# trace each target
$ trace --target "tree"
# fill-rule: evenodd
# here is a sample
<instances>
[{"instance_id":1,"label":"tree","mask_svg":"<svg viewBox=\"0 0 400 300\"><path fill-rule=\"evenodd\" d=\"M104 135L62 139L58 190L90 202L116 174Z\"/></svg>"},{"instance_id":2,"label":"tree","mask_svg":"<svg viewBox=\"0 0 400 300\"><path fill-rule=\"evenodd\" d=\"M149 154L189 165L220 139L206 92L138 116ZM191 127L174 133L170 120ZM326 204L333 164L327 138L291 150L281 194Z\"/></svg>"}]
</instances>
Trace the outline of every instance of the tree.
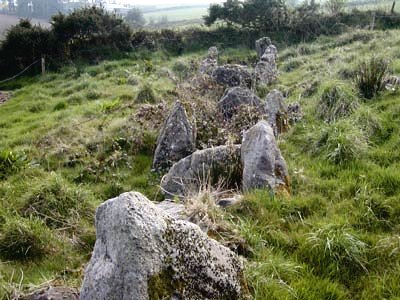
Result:
<instances>
[{"instance_id":1,"label":"tree","mask_svg":"<svg viewBox=\"0 0 400 300\"><path fill-rule=\"evenodd\" d=\"M125 20L134 27L138 27L139 28L146 24L146 21L141 10L137 8L132 8L134 9L129 10L126 16Z\"/></svg>"},{"instance_id":2,"label":"tree","mask_svg":"<svg viewBox=\"0 0 400 300\"><path fill-rule=\"evenodd\" d=\"M346 0L327 0L325 6L326 4L326 8L331 15L337 15L342 12L343 12L344 9L346 4Z\"/></svg>"},{"instance_id":3,"label":"tree","mask_svg":"<svg viewBox=\"0 0 400 300\"><path fill-rule=\"evenodd\" d=\"M272 30L277 30L287 18L287 8L284 0L247 0L243 2L236 0L228 0L222 4L224 5L214 4L209 7L208 15L204 17L205 23L209 26L220 20L225 22L228 24L236 24L245 27L249 27L257 29L261 31Z\"/></svg>"}]
</instances>

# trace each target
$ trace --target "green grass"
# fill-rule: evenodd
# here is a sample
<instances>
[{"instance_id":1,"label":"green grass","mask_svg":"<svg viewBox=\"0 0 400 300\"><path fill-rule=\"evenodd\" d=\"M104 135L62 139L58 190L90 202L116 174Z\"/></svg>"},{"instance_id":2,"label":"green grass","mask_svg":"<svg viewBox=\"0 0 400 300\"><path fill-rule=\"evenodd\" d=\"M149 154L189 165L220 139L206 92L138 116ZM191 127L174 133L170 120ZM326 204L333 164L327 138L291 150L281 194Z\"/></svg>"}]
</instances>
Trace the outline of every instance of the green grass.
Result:
<instances>
[{"instance_id":1,"label":"green grass","mask_svg":"<svg viewBox=\"0 0 400 300\"><path fill-rule=\"evenodd\" d=\"M205 15L207 14L207 7L181 8L177 7L179 8L173 9L163 10L152 12L144 13L144 16L148 22L151 18L157 22L160 18L165 17L167 17L168 21L173 21L171 22L187 20L200 19Z\"/></svg>"},{"instance_id":2,"label":"green grass","mask_svg":"<svg viewBox=\"0 0 400 300\"><path fill-rule=\"evenodd\" d=\"M280 75L278 84L258 91L264 95L274 88L280 88L288 94L287 103L300 101L305 118L279 137L280 148L288 164L291 180L292 196L272 195L267 191L259 190L245 194L243 202L224 213L246 244L246 276L254 299L400 299L400 293L400 201L400 91L384 91L367 102L358 93L352 75L360 61L368 61L372 50L390 59L392 72L400 74L400 31L373 32L356 31L336 37L321 37L311 44L303 44L280 50ZM184 81L194 74L203 53L194 53L172 58L162 53L134 55L130 58L105 62L93 66L67 67L59 72L17 81L12 100L0 106L0 140L1 150L0 170L4 178L0 179L0 299L7 299L13 291L24 290L51 280L78 288L81 284L83 268L88 261L94 244L94 208L107 199L126 191L135 190L143 193L152 200L160 200L158 186L160 178L150 172L153 151L158 132L168 110L177 97L187 105L189 114L198 106L206 116L208 107L200 102L206 99L216 102L218 93L195 93L193 83ZM247 49L222 49L220 63L256 62L255 51ZM326 90L338 84L345 89L327 106ZM138 97L143 87L150 88L154 97L150 99ZM208 130L213 139L219 130ZM180 80L172 80L170 74Z\"/></svg>"}]
</instances>

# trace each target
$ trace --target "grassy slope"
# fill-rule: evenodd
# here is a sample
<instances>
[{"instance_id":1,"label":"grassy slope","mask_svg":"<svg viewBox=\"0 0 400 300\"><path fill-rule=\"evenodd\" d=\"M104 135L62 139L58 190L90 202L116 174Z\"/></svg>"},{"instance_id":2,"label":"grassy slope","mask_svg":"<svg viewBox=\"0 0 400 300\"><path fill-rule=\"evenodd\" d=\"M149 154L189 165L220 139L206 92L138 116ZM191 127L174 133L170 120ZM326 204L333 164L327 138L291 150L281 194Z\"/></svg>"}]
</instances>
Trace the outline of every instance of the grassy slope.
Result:
<instances>
[{"instance_id":1,"label":"grassy slope","mask_svg":"<svg viewBox=\"0 0 400 300\"><path fill-rule=\"evenodd\" d=\"M315 108L324 85L339 80L353 69L356 61L377 53L392 59L393 72L400 73L399 32L356 32L335 38L321 38L314 43L286 49L280 52L280 82L278 86L289 93L288 102L301 101L306 118L279 139L280 146L289 166L292 180L293 197L270 197L268 192L258 191L246 195L243 204L226 212L253 250L248 260L247 275L256 299L398 299L400 295L400 242L399 231L400 209L399 196L400 188L399 123L400 113L399 92L387 92L376 99L364 103L349 117L329 125L316 118ZM177 59L170 59L159 53L150 57L106 62L96 66L80 68L69 67L59 73L20 82L25 87L15 90L15 98L0 107L0 147L27 154L29 165L12 173L0 183L0 298L6 299L10 292L49 281L79 286L84 264L89 259L94 240L93 208L106 199L128 190L140 190L151 199L157 199L157 179L150 172L151 154L159 126L153 120L161 118L163 107L151 112L150 122L140 123L140 117L134 117L140 106L135 103L136 94L144 83L150 83L156 93L157 102L171 103L176 96L176 84L165 76L165 68L171 69ZM242 49L229 49L222 54L221 61L253 61L255 56L253 51ZM178 59L188 65L201 59L199 54L192 54ZM16 249L26 249L30 259L18 259ZM333 154L349 161L339 164L329 161ZM130 85L132 74L136 74L140 82L138 86ZM367 135L369 143L366 150L355 141L364 140ZM315 91L307 85L315 82ZM301 96L307 88L310 96Z\"/></svg>"}]
</instances>

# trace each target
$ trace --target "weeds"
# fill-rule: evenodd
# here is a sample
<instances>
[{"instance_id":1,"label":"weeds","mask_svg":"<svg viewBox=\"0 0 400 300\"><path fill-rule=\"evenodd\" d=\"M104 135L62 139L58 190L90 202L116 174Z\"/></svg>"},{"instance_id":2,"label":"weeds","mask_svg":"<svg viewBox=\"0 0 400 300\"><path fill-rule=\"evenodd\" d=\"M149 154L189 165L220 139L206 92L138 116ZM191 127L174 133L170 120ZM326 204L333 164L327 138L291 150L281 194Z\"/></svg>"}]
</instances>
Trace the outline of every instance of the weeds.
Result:
<instances>
[{"instance_id":1,"label":"weeds","mask_svg":"<svg viewBox=\"0 0 400 300\"><path fill-rule=\"evenodd\" d=\"M355 82L362 96L367 99L371 99L378 95L384 89L385 85L385 79L388 72L389 66L389 62L385 59L374 56L370 58L370 59L360 63L357 68L355 74Z\"/></svg>"}]
</instances>

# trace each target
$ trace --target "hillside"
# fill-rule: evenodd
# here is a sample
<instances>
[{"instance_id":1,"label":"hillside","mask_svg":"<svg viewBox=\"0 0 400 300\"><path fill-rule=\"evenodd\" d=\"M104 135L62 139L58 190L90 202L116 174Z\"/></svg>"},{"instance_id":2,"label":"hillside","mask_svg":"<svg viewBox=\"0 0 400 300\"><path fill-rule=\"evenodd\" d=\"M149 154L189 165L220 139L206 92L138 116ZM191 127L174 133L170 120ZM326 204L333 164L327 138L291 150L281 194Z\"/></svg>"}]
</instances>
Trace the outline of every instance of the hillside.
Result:
<instances>
[{"instance_id":1,"label":"hillside","mask_svg":"<svg viewBox=\"0 0 400 300\"><path fill-rule=\"evenodd\" d=\"M211 208L214 222L226 229L218 239L226 245L235 244L246 258L246 275L251 293L257 299L400 299L400 202L400 147L400 89L387 90L373 100L363 100L357 93L351 78L357 65L375 53L390 60L391 73L400 75L400 31L355 31L336 37L320 37L314 42L279 50L279 83L257 91L262 99L274 87L287 95L286 103L300 102L305 118L278 137L279 146L288 165L291 181L291 195L283 194L273 195L264 189L245 193L243 201L226 210ZM150 171L155 142L159 131L174 101L181 100L193 118L197 120L198 136L204 141L214 132L228 144L231 133L218 132L218 127L208 109L222 96L223 90L198 85L192 80L205 53L200 52L172 58L159 53L135 53L123 60L107 61L95 66L68 66L58 72L14 82L0 89L13 89L13 96L0 107L0 299L8 299L43 285L64 285L79 288L95 241L94 210L101 203L126 191L139 191L155 202L162 199L159 187L160 177ZM358 104L329 123L321 119L320 97L332 86L341 88ZM222 49L220 63L237 63L253 65L257 59L254 49ZM205 196L213 197L213 191Z\"/></svg>"}]
</instances>

